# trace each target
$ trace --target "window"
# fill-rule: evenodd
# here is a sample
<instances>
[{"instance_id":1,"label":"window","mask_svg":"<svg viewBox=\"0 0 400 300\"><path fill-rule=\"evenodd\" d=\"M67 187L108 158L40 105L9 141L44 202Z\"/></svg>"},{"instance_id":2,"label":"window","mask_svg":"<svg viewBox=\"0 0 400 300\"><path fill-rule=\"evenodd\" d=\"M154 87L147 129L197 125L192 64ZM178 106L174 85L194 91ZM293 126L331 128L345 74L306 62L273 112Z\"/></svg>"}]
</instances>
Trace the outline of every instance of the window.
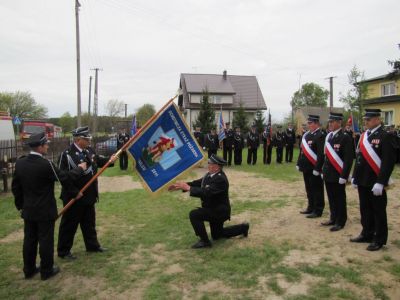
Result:
<instances>
[{"instance_id":1,"label":"window","mask_svg":"<svg viewBox=\"0 0 400 300\"><path fill-rule=\"evenodd\" d=\"M221 104L222 99L221 95L215 95L213 96L212 97L213 103L216 104Z\"/></svg>"},{"instance_id":2,"label":"window","mask_svg":"<svg viewBox=\"0 0 400 300\"><path fill-rule=\"evenodd\" d=\"M384 120L383 120L385 125L389 126L393 124L393 111L385 111L383 112Z\"/></svg>"},{"instance_id":3,"label":"window","mask_svg":"<svg viewBox=\"0 0 400 300\"><path fill-rule=\"evenodd\" d=\"M382 96L388 96L395 95L395 83L394 82L390 83L382 84Z\"/></svg>"}]
</instances>

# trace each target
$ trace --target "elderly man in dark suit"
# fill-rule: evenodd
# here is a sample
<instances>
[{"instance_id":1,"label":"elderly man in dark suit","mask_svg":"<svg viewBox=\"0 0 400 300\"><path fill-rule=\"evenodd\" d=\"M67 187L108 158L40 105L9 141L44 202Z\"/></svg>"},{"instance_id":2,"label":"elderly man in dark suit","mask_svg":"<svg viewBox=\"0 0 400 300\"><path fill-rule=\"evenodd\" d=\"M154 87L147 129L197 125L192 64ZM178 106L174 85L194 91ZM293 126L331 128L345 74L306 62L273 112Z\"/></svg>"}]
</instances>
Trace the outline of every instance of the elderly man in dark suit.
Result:
<instances>
[{"instance_id":1,"label":"elderly man in dark suit","mask_svg":"<svg viewBox=\"0 0 400 300\"><path fill-rule=\"evenodd\" d=\"M244 223L227 227L222 227L225 221L230 219L231 209L229 198L229 183L225 173L223 172L222 168L227 162L213 154L208 161L208 173L202 178L188 183L182 182L175 183L169 187L169 191L180 190L184 192L190 192L190 196L201 198L201 207L193 210L189 214L190 220L196 235L201 239L191 247L195 249L211 247L212 245L207 234L204 221L210 222L211 235L214 241L221 238L228 238L240 235L248 237L249 223Z\"/></svg>"}]
</instances>

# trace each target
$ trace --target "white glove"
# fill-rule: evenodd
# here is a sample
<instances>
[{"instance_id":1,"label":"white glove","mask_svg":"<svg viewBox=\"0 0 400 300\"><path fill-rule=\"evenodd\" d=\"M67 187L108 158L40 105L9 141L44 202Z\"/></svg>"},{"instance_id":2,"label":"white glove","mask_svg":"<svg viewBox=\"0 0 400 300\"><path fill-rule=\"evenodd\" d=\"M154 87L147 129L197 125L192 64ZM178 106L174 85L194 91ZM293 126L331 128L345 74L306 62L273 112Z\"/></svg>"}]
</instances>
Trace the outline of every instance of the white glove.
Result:
<instances>
[{"instance_id":1,"label":"white glove","mask_svg":"<svg viewBox=\"0 0 400 300\"><path fill-rule=\"evenodd\" d=\"M203 147L203 150L206 150L206 147Z\"/></svg>"},{"instance_id":2,"label":"white glove","mask_svg":"<svg viewBox=\"0 0 400 300\"><path fill-rule=\"evenodd\" d=\"M313 170L312 174L315 176L319 176L320 174L318 171L314 170Z\"/></svg>"},{"instance_id":3,"label":"white glove","mask_svg":"<svg viewBox=\"0 0 400 300\"><path fill-rule=\"evenodd\" d=\"M339 178L339 184L346 184L347 180L343 178Z\"/></svg>"},{"instance_id":4,"label":"white glove","mask_svg":"<svg viewBox=\"0 0 400 300\"><path fill-rule=\"evenodd\" d=\"M371 191L373 192L374 196L380 196L382 195L384 186L382 184L376 183L375 183Z\"/></svg>"},{"instance_id":5,"label":"white glove","mask_svg":"<svg viewBox=\"0 0 400 300\"><path fill-rule=\"evenodd\" d=\"M323 173L320 173L322 174L320 175L322 180L324 177Z\"/></svg>"},{"instance_id":6,"label":"white glove","mask_svg":"<svg viewBox=\"0 0 400 300\"><path fill-rule=\"evenodd\" d=\"M297 171L300 171L298 164L297 166L296 164L296 167Z\"/></svg>"},{"instance_id":7,"label":"white glove","mask_svg":"<svg viewBox=\"0 0 400 300\"><path fill-rule=\"evenodd\" d=\"M354 182L354 178L351 179L351 184L353 188L357 189L358 187Z\"/></svg>"}]
</instances>

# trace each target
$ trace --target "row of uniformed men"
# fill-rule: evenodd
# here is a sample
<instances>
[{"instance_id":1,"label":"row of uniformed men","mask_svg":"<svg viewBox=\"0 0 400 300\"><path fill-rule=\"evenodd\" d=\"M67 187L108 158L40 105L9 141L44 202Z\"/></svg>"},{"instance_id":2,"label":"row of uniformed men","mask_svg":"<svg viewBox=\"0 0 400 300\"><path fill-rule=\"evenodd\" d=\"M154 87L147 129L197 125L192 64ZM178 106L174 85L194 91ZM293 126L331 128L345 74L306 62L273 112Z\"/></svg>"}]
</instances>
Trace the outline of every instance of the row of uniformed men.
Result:
<instances>
[{"instance_id":1,"label":"row of uniformed men","mask_svg":"<svg viewBox=\"0 0 400 300\"><path fill-rule=\"evenodd\" d=\"M302 137L300 152L296 167L303 175L308 202L307 208L300 213L306 214L308 219L321 217L324 209L324 182L328 197L330 212L330 217L328 221L322 223L322 225L331 226L330 231L340 231L345 225L347 220L346 197L346 183L351 182L352 186L358 190L360 208L362 231L357 237L350 239L351 242L360 243L369 243L367 250L374 251L381 249L387 242L388 232L386 209L387 201L386 189L391 183L390 177L396 161L396 154L397 142L392 135L386 132L381 122L381 111L377 109L367 109L363 118L367 130L361 135L356 150L356 158L353 172L350 176L354 155L352 137L342 129L343 114L331 113L329 117L329 132L325 135L320 128L319 115L309 115L307 124L309 129Z\"/></svg>"},{"instance_id":2,"label":"row of uniformed men","mask_svg":"<svg viewBox=\"0 0 400 300\"><path fill-rule=\"evenodd\" d=\"M275 133L271 135L271 134L267 128L260 136L256 131L256 127L253 125L247 134L245 139L239 127L234 130L230 128L230 123L226 122L225 137L222 142L223 157L227 162L229 167L232 163L232 156L235 165L241 165L242 161L242 152L245 147L245 140L248 148L247 163L254 165L257 161L257 150L260 145L260 137L263 143L263 164L271 164L272 147L276 146L276 159L278 163L282 163L283 157L283 148L286 147L286 153L285 158L286 162L292 162L293 156L293 148L296 141L296 136L292 124L288 124L288 128L282 133L282 126L278 125ZM220 147L220 143L218 137L214 128L210 130L210 133L204 134L201 131L201 127L196 127L193 134L201 147L208 152L209 159L213 153L215 155Z\"/></svg>"}]
</instances>

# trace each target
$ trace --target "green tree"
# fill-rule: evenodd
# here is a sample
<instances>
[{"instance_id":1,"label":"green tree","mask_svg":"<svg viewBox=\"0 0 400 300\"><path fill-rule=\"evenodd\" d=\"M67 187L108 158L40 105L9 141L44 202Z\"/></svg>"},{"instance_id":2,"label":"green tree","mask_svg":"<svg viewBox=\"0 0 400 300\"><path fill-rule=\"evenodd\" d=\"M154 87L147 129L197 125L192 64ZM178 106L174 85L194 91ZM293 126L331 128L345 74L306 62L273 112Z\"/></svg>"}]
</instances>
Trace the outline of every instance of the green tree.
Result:
<instances>
[{"instance_id":1,"label":"green tree","mask_svg":"<svg viewBox=\"0 0 400 300\"><path fill-rule=\"evenodd\" d=\"M195 122L193 122L193 126L196 127L200 127L202 128L202 132L206 133L210 132L211 128L215 128L215 112L210 102L209 101L209 94L207 90L203 90L201 104L199 113Z\"/></svg>"},{"instance_id":2,"label":"green tree","mask_svg":"<svg viewBox=\"0 0 400 300\"><path fill-rule=\"evenodd\" d=\"M258 133L262 133L264 131L265 123L265 119L263 113L263 111L259 110L257 110L256 113L254 120L254 123L256 127Z\"/></svg>"},{"instance_id":3,"label":"green tree","mask_svg":"<svg viewBox=\"0 0 400 300\"><path fill-rule=\"evenodd\" d=\"M74 129L75 121L73 117L71 116L69 112L65 112L59 119L59 124L62 128L64 134L73 130Z\"/></svg>"},{"instance_id":4,"label":"green tree","mask_svg":"<svg viewBox=\"0 0 400 300\"><path fill-rule=\"evenodd\" d=\"M359 120L359 124L361 124L361 120L363 105L362 101L366 98L368 93L367 86L363 81L365 80L364 72L359 70L355 64L348 75L348 81L352 88L344 95L340 93L339 101L343 103L345 107L345 109L356 112L354 117Z\"/></svg>"},{"instance_id":5,"label":"green tree","mask_svg":"<svg viewBox=\"0 0 400 300\"><path fill-rule=\"evenodd\" d=\"M36 103L35 99L33 97L29 92L24 92L18 91L13 93L5 92L0 93L0 110L9 111L11 116L17 116L23 119L25 118L40 119L47 117L47 108L42 105Z\"/></svg>"},{"instance_id":6,"label":"green tree","mask_svg":"<svg viewBox=\"0 0 400 300\"><path fill-rule=\"evenodd\" d=\"M143 126L156 112L154 105L150 104L145 104L140 107L140 108L136 110L136 114L137 122L138 126Z\"/></svg>"},{"instance_id":7,"label":"green tree","mask_svg":"<svg viewBox=\"0 0 400 300\"><path fill-rule=\"evenodd\" d=\"M325 107L327 106L327 102L329 91L315 83L304 83L301 88L300 91L296 91L292 97L291 105L294 110L299 107L308 106L318 106Z\"/></svg>"},{"instance_id":8,"label":"green tree","mask_svg":"<svg viewBox=\"0 0 400 300\"><path fill-rule=\"evenodd\" d=\"M244 132L247 130L248 122L244 107L242 101L240 101L239 108L234 114L233 117L233 127L240 127L243 132Z\"/></svg>"}]
</instances>

